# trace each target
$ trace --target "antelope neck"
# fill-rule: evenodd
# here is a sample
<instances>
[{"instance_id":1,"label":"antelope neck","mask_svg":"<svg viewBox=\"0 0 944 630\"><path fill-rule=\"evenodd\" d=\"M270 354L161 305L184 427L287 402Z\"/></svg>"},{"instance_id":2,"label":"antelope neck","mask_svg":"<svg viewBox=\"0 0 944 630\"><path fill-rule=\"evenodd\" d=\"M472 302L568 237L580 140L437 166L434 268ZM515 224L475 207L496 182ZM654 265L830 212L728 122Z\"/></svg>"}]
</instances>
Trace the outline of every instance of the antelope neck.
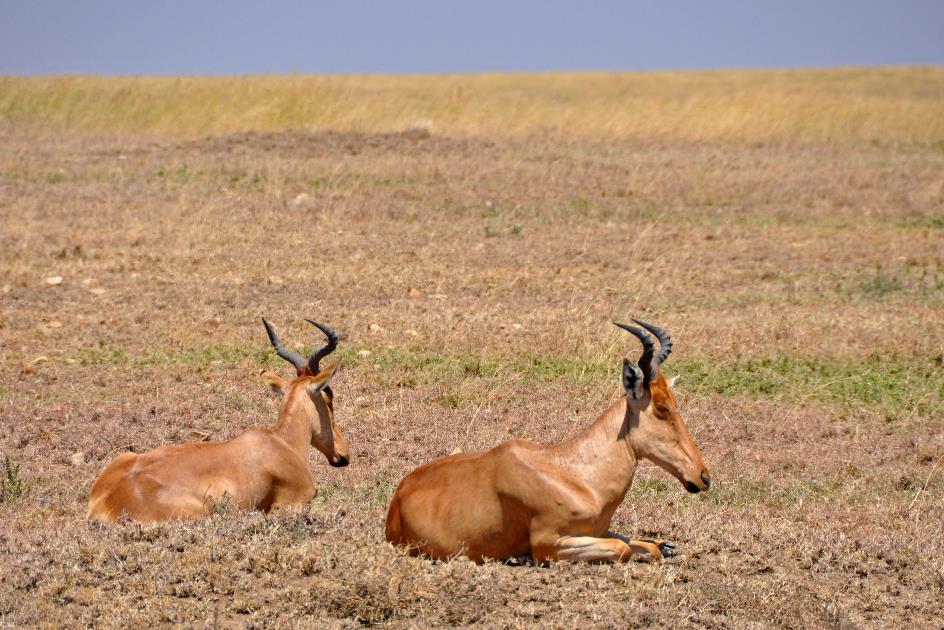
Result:
<instances>
[{"instance_id":1,"label":"antelope neck","mask_svg":"<svg viewBox=\"0 0 944 630\"><path fill-rule=\"evenodd\" d=\"M629 430L626 397L622 396L596 418L594 422L580 433L559 445L565 460L593 487L603 495L616 495L603 497L608 500L620 497L628 490L637 466L637 458L628 437Z\"/></svg>"},{"instance_id":2,"label":"antelope neck","mask_svg":"<svg viewBox=\"0 0 944 630\"><path fill-rule=\"evenodd\" d=\"M292 389L285 395L293 395L287 399L280 409L277 423L273 432L281 437L304 458L307 454L311 439L311 430L307 414L304 408L305 400L298 400ZM303 395L307 396L307 392Z\"/></svg>"}]
</instances>

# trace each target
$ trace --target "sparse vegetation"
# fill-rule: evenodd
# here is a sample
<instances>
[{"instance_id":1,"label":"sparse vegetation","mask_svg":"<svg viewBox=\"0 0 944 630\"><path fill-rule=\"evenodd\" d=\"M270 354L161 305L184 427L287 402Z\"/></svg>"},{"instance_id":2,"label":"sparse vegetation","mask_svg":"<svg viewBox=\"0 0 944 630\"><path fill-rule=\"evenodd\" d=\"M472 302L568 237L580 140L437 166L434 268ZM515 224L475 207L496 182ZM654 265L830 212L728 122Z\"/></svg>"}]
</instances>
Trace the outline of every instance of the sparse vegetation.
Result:
<instances>
[{"instance_id":1,"label":"sparse vegetation","mask_svg":"<svg viewBox=\"0 0 944 630\"><path fill-rule=\"evenodd\" d=\"M937 626L944 613L942 591L944 267L941 245L944 72L938 67L809 71L438 77L96 78L1 78L0 96L0 402L3 499L0 510L0 621L25 626L347 626L515 626L662 625L676 627ZM551 443L573 434L619 394L619 359L640 349L609 323L633 315L668 326L677 343L665 371L679 375L680 406L713 474L711 492L689 497L674 478L644 464L612 524L619 533L664 537L678 544L679 556L661 565L590 566L430 563L383 544L385 505L403 474L434 457L491 446L514 436ZM94 477L118 453L191 440L220 439L275 422L275 403L257 379L260 369L288 370L268 346L259 315L276 321L284 338L314 343L318 336L300 317L324 320L343 333L334 409L353 450L349 468L333 469L314 453L309 464L322 490L306 508L267 515L240 512L220 496L208 521L105 527L85 522L85 500Z\"/></svg>"},{"instance_id":2,"label":"sparse vegetation","mask_svg":"<svg viewBox=\"0 0 944 630\"><path fill-rule=\"evenodd\" d=\"M21 497L24 491L24 482L21 476L20 469L20 465L11 459L6 453L3 457L3 468L0 474L0 503L15 501Z\"/></svg>"},{"instance_id":3,"label":"sparse vegetation","mask_svg":"<svg viewBox=\"0 0 944 630\"><path fill-rule=\"evenodd\" d=\"M205 498L205 504L209 509L211 515L223 516L232 511L232 497L229 492L224 490L223 494L218 499L208 495Z\"/></svg>"}]
</instances>

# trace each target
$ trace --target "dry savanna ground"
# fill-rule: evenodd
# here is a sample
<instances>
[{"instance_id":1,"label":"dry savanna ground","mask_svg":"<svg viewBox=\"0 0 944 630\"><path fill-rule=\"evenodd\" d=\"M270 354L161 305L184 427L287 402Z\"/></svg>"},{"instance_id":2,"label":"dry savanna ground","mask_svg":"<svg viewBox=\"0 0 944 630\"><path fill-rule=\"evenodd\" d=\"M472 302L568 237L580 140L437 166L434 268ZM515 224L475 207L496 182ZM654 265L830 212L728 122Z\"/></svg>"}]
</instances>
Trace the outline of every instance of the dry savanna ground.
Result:
<instances>
[{"instance_id":1,"label":"dry savanna ground","mask_svg":"<svg viewBox=\"0 0 944 630\"><path fill-rule=\"evenodd\" d=\"M0 87L0 625L24 626L355 627L361 625L531 627L941 627L944 609L944 69L901 68L879 70L601 75L187 79L2 78ZM678 375L681 409L713 473L711 491L691 496L656 466L644 464L614 520L613 530L672 539L680 554L658 565L432 563L387 546L382 531L387 501L401 476L432 457L491 446L513 436L548 442L576 433L619 394L618 366L639 345L608 322L633 315L666 326L677 343L664 371ZM93 479L114 455L175 442L228 438L251 426L273 424L277 406L256 377L263 366L290 373L267 344L259 316L271 318L290 345L321 341L302 316L323 320L343 332L335 411L352 447L352 465L334 470L315 452L309 462L322 488L310 505L280 514L241 513L220 505L205 522L103 527L85 520L85 502Z\"/></svg>"}]
</instances>

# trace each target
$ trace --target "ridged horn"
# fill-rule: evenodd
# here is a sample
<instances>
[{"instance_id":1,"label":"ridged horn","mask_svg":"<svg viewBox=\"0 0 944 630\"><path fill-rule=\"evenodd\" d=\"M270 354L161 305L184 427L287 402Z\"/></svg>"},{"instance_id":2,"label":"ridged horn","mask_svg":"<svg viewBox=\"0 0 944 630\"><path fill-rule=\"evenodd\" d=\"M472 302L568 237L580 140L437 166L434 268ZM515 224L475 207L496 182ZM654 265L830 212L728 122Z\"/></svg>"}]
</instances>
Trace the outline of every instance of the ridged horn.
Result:
<instances>
[{"instance_id":1,"label":"ridged horn","mask_svg":"<svg viewBox=\"0 0 944 630\"><path fill-rule=\"evenodd\" d=\"M614 325L629 332L638 338L641 342L643 346L643 353L637 362L644 375L644 382L648 383L655 379L658 371L652 367L652 363L655 350L655 346L651 337L643 330L634 326L613 321Z\"/></svg>"},{"instance_id":2,"label":"ridged horn","mask_svg":"<svg viewBox=\"0 0 944 630\"><path fill-rule=\"evenodd\" d=\"M634 318L632 320L656 336L660 344L660 349L652 361L653 371L657 372L662 363L668 358L672 350L673 343L670 335L664 329L647 323Z\"/></svg>"},{"instance_id":3,"label":"ridged horn","mask_svg":"<svg viewBox=\"0 0 944 630\"><path fill-rule=\"evenodd\" d=\"M339 339L338 334L328 326L320 323L311 319L306 319L306 321L320 329L324 333L327 338L327 344L312 354L308 361L308 365L309 369L313 375L317 374L320 370L319 364L321 359L328 355L336 349Z\"/></svg>"},{"instance_id":4,"label":"ridged horn","mask_svg":"<svg viewBox=\"0 0 944 630\"><path fill-rule=\"evenodd\" d=\"M271 324L263 317L262 319L271 343L279 356L289 362L300 371L306 366L306 360L300 354L284 347L281 341Z\"/></svg>"}]
</instances>

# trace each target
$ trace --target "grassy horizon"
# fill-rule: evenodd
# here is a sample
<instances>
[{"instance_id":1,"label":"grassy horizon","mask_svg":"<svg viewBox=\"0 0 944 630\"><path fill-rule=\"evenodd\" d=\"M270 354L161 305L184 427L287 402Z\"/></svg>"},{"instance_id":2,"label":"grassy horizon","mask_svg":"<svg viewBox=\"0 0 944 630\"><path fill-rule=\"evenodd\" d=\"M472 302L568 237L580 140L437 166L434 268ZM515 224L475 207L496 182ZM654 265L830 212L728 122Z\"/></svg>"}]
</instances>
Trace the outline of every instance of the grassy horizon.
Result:
<instances>
[{"instance_id":1,"label":"grassy horizon","mask_svg":"<svg viewBox=\"0 0 944 630\"><path fill-rule=\"evenodd\" d=\"M591 139L763 142L896 143L935 145L944 143L944 66L870 68L619 72L494 73L441 75L267 75L187 77L177 76L106 77L98 76L0 77L0 125L49 131L152 133L191 136L249 130L303 129L366 132L395 132L418 129L438 134L463 136L526 137L538 135Z\"/></svg>"}]
</instances>

